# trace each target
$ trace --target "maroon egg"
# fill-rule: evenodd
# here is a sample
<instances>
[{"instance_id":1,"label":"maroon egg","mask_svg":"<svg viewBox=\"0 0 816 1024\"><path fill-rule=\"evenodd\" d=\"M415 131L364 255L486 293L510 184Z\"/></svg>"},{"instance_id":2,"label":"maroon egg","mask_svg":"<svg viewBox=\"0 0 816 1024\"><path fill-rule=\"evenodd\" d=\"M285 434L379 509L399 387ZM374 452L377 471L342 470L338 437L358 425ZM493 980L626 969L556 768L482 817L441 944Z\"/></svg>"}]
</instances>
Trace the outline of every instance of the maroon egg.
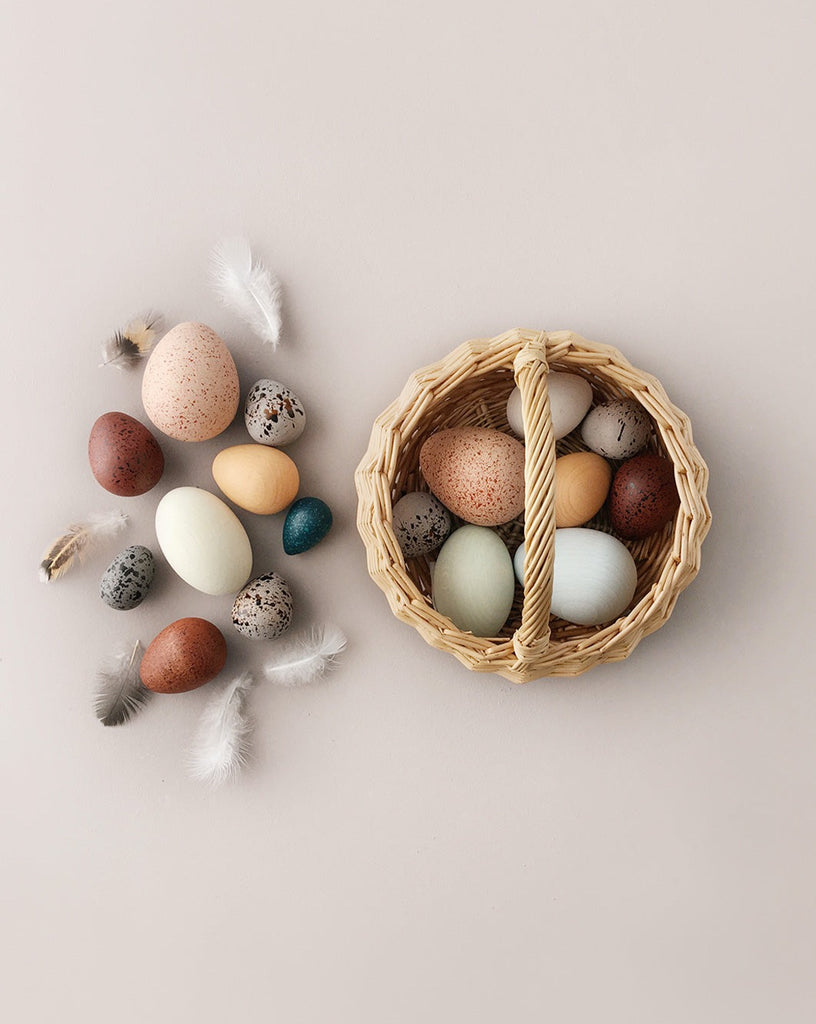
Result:
<instances>
[{"instance_id":1,"label":"maroon egg","mask_svg":"<svg viewBox=\"0 0 816 1024\"><path fill-rule=\"evenodd\" d=\"M672 518L680 503L674 476L673 463L665 457L652 453L646 453L625 461L616 472L610 489L609 504L611 527L622 537L628 539L642 538L658 530Z\"/></svg>"},{"instance_id":2,"label":"maroon egg","mask_svg":"<svg viewBox=\"0 0 816 1024\"><path fill-rule=\"evenodd\" d=\"M106 490L118 496L129 497L140 495L150 490L161 478L164 467L164 458L161 448L152 433L140 422L127 414L119 412L109 412L99 417L94 424L89 437L88 454L91 470L98 483Z\"/></svg>"},{"instance_id":3,"label":"maroon egg","mask_svg":"<svg viewBox=\"0 0 816 1024\"><path fill-rule=\"evenodd\" d=\"M220 630L209 621L194 616L177 620L166 627L154 638L143 655L140 667L140 673L143 684L154 692L170 694L186 692L199 687L216 677L225 665L227 653L226 642Z\"/></svg>"}]
</instances>

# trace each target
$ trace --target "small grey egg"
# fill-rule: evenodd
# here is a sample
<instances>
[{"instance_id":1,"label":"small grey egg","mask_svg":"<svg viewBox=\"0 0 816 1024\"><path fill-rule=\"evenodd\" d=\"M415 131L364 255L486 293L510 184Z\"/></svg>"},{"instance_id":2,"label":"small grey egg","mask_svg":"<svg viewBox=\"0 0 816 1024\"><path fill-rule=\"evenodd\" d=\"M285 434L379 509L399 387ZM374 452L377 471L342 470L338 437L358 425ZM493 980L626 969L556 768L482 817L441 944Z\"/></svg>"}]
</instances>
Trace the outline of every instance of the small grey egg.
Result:
<instances>
[{"instance_id":1,"label":"small grey egg","mask_svg":"<svg viewBox=\"0 0 816 1024\"><path fill-rule=\"evenodd\" d=\"M254 384L248 394L245 404L245 423L250 436L258 443L276 447L282 447L294 441L302 434L306 424L306 414L303 404L297 395L286 385L270 379L261 379Z\"/></svg>"},{"instance_id":2,"label":"small grey egg","mask_svg":"<svg viewBox=\"0 0 816 1024\"><path fill-rule=\"evenodd\" d=\"M138 606L146 596L152 583L155 570L155 560L151 550L141 545L132 545L116 556L103 574L100 584L100 596L105 603L116 610L130 610Z\"/></svg>"},{"instance_id":3,"label":"small grey egg","mask_svg":"<svg viewBox=\"0 0 816 1024\"><path fill-rule=\"evenodd\" d=\"M581 430L583 440L591 450L607 458L619 460L630 458L644 449L650 440L652 429L651 421L644 407L634 400L622 399L600 405L591 410L584 420Z\"/></svg>"},{"instance_id":4,"label":"small grey egg","mask_svg":"<svg viewBox=\"0 0 816 1024\"><path fill-rule=\"evenodd\" d=\"M291 623L293 608L292 598L287 582L276 572L268 572L251 581L239 592L234 601L232 611L232 620L235 627L242 635L252 638L274 639L284 633Z\"/></svg>"},{"instance_id":5,"label":"small grey egg","mask_svg":"<svg viewBox=\"0 0 816 1024\"><path fill-rule=\"evenodd\" d=\"M392 515L393 529L405 558L421 557L437 549L445 540L450 532L452 523L450 511L434 496L424 492L409 492L397 501L393 508Z\"/></svg>"}]
</instances>

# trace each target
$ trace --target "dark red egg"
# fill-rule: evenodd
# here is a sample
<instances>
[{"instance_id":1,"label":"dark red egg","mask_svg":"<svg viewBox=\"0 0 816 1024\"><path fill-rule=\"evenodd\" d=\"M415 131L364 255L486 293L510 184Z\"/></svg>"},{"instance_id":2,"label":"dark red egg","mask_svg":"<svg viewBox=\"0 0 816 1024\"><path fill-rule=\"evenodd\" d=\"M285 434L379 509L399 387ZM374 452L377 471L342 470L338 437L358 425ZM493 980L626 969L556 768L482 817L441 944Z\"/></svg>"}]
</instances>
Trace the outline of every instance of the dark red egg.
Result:
<instances>
[{"instance_id":1,"label":"dark red egg","mask_svg":"<svg viewBox=\"0 0 816 1024\"><path fill-rule=\"evenodd\" d=\"M140 422L127 414L119 412L109 412L99 417L94 424L89 437L88 452L91 471L99 484L108 491L118 496L131 497L145 493L158 483L164 468L164 458L161 448L152 433Z\"/></svg>"},{"instance_id":2,"label":"dark red egg","mask_svg":"<svg viewBox=\"0 0 816 1024\"><path fill-rule=\"evenodd\" d=\"M610 520L613 530L625 539L639 539L654 533L672 519L680 503L675 480L673 463L669 459L654 453L646 453L630 459L623 463L615 474L610 490L609 501Z\"/></svg>"}]
</instances>

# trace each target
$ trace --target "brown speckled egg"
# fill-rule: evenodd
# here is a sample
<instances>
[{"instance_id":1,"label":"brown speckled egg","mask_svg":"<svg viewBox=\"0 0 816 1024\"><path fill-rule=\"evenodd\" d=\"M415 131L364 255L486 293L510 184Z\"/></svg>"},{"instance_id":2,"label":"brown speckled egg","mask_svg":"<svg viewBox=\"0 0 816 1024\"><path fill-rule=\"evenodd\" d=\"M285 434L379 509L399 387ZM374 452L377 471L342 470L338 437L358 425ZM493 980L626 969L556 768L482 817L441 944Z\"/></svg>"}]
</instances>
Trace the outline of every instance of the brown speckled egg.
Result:
<instances>
[{"instance_id":1,"label":"brown speckled egg","mask_svg":"<svg viewBox=\"0 0 816 1024\"><path fill-rule=\"evenodd\" d=\"M611 467L601 456L591 452L576 452L558 457L555 463L555 515L557 528L577 527L587 523L601 508L608 494L612 477Z\"/></svg>"},{"instance_id":2,"label":"brown speckled egg","mask_svg":"<svg viewBox=\"0 0 816 1024\"><path fill-rule=\"evenodd\" d=\"M98 483L109 492L119 496L130 497L146 493L160 480L164 467L164 458L161 448L152 433L140 422L127 414L119 412L109 412L99 417L94 424L89 437L88 454L91 470Z\"/></svg>"},{"instance_id":3,"label":"brown speckled egg","mask_svg":"<svg viewBox=\"0 0 816 1024\"><path fill-rule=\"evenodd\" d=\"M182 323L170 330L153 350L146 365L142 385L142 401L148 418L162 432L175 439L187 441L202 441L217 436L229 426L236 414L240 399L238 373L231 355L221 338L208 326L197 323Z\"/></svg>"},{"instance_id":4,"label":"brown speckled egg","mask_svg":"<svg viewBox=\"0 0 816 1024\"><path fill-rule=\"evenodd\" d=\"M588 413L583 422L581 429L581 435L586 445L593 451L607 458L618 460L631 458L644 449L650 440L652 429L650 417L644 408L639 402L629 399L621 399L597 406Z\"/></svg>"},{"instance_id":5,"label":"brown speckled egg","mask_svg":"<svg viewBox=\"0 0 816 1024\"><path fill-rule=\"evenodd\" d=\"M657 531L672 519L680 503L674 475L674 466L668 458L652 453L646 453L625 461L615 474L610 491L609 509L612 528L622 537L629 539L641 538Z\"/></svg>"},{"instance_id":6,"label":"brown speckled egg","mask_svg":"<svg viewBox=\"0 0 816 1024\"><path fill-rule=\"evenodd\" d=\"M226 643L221 631L209 621L194 616L177 620L166 627L154 638L145 652L141 662L140 671L142 681L147 688L155 692L170 694L181 693L195 689L215 678L224 666L227 652Z\"/></svg>"},{"instance_id":7,"label":"brown speckled egg","mask_svg":"<svg viewBox=\"0 0 816 1024\"><path fill-rule=\"evenodd\" d=\"M431 435L424 443L420 451L420 469L432 492L453 513L469 523L482 526L496 526L517 518L524 509L524 473L525 451L520 441L496 429L477 427L459 427L441 430Z\"/></svg>"}]
</instances>

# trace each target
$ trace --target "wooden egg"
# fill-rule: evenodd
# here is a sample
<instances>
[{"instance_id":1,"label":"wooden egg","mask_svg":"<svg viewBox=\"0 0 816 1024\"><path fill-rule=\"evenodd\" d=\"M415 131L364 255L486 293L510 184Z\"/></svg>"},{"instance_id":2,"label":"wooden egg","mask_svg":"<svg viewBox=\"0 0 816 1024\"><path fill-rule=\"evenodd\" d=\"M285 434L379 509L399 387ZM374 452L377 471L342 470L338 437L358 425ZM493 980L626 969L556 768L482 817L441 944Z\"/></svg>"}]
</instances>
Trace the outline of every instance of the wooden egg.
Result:
<instances>
[{"instance_id":1,"label":"wooden egg","mask_svg":"<svg viewBox=\"0 0 816 1024\"><path fill-rule=\"evenodd\" d=\"M586 523L600 510L608 494L612 477L611 467L601 456L591 452L576 452L559 457L555 464L555 512L557 528L577 527Z\"/></svg>"},{"instance_id":2,"label":"wooden egg","mask_svg":"<svg viewBox=\"0 0 816 1024\"><path fill-rule=\"evenodd\" d=\"M274 514L286 508L296 497L299 486L299 473L293 460L279 449L259 444L245 444L224 449L216 455L212 465L212 475L217 485L228 498L243 509L258 514Z\"/></svg>"}]
</instances>

